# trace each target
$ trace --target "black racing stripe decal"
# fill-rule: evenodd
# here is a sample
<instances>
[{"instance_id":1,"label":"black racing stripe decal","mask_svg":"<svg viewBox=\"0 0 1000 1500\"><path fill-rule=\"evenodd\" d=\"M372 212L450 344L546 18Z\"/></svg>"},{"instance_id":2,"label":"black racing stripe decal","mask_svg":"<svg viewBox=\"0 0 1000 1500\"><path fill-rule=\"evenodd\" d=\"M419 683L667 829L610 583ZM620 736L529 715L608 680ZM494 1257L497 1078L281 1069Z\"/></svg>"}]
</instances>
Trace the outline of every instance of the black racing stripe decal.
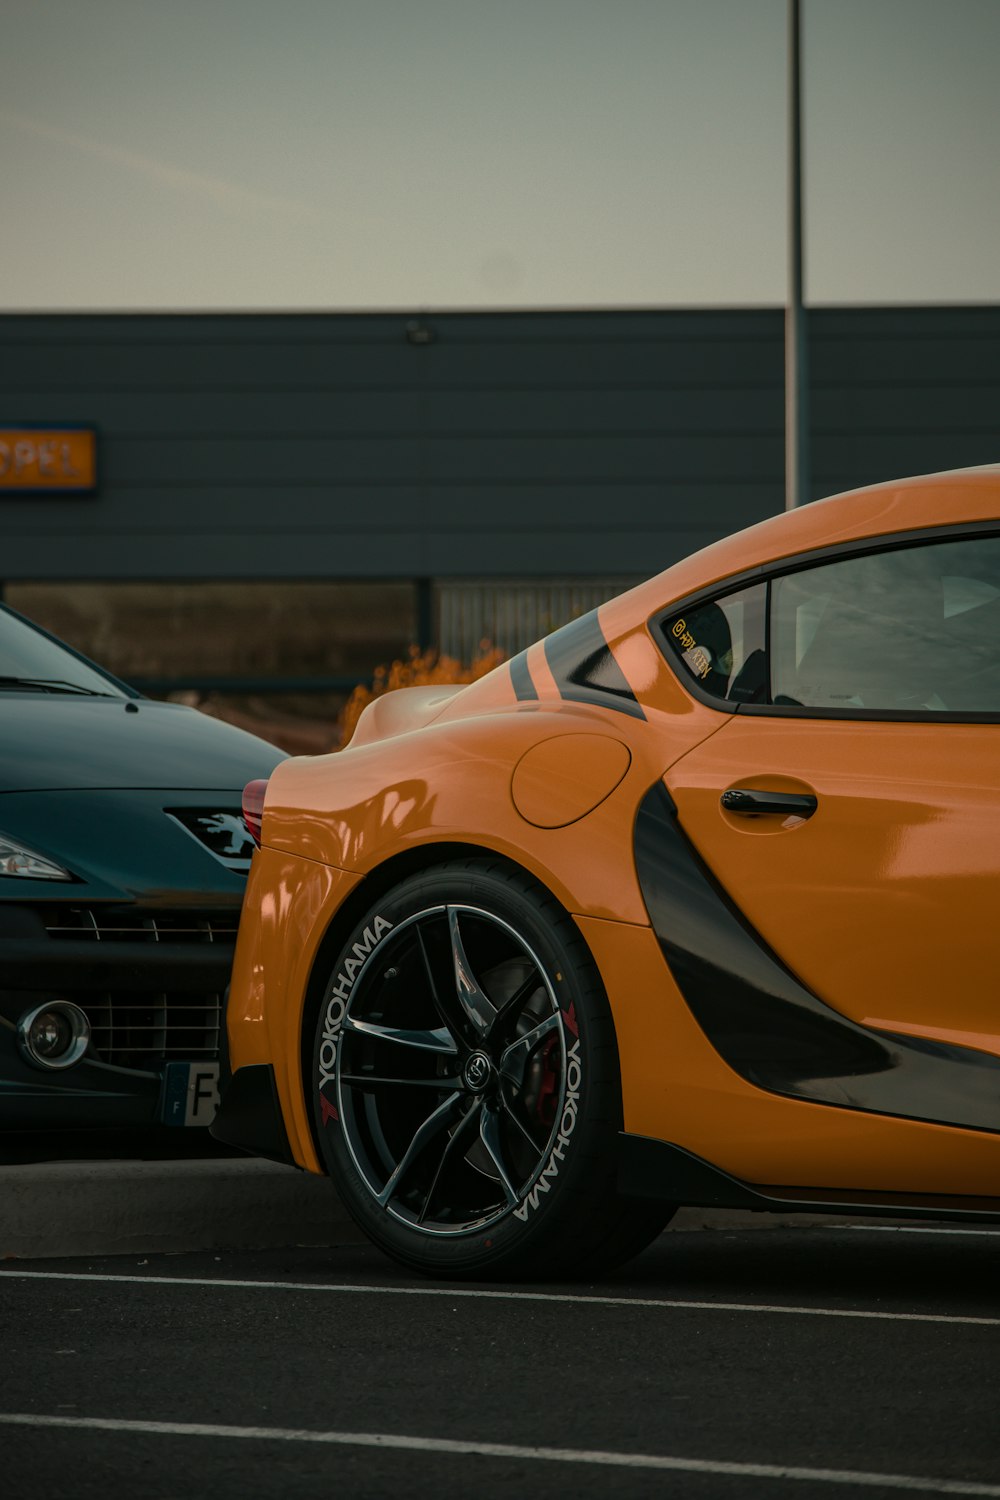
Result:
<instances>
[{"instance_id":1,"label":"black racing stripe decal","mask_svg":"<svg viewBox=\"0 0 1000 1500\"><path fill-rule=\"evenodd\" d=\"M839 1014L806 988L748 923L683 833L666 786L658 782L642 801L635 827L635 859L643 898L666 961L691 1012L715 1049L738 1074L756 1087L785 1096L915 1120L1000 1132L1000 1059L970 1049L866 1028Z\"/></svg>"},{"instance_id":2,"label":"black racing stripe decal","mask_svg":"<svg viewBox=\"0 0 1000 1500\"><path fill-rule=\"evenodd\" d=\"M545 639L544 648L548 664L563 699L596 704L642 719L646 717L601 631L596 609L560 629Z\"/></svg>"},{"instance_id":3,"label":"black racing stripe decal","mask_svg":"<svg viewBox=\"0 0 1000 1500\"><path fill-rule=\"evenodd\" d=\"M509 661L511 679L516 698L521 701L537 700L539 696L527 665L527 652L522 652Z\"/></svg>"}]
</instances>

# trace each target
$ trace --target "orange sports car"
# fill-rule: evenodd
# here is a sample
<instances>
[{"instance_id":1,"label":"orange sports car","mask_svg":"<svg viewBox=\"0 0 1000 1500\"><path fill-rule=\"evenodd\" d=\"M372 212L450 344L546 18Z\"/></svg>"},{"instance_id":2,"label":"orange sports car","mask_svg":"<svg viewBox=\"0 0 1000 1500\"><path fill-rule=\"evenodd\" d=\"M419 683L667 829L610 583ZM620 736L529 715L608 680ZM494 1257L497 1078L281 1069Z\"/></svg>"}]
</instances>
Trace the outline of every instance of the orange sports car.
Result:
<instances>
[{"instance_id":1,"label":"orange sports car","mask_svg":"<svg viewBox=\"0 0 1000 1500\"><path fill-rule=\"evenodd\" d=\"M1000 1216L1000 465L899 481L814 503L723 540L559 630L469 687L404 689L374 701L340 754L286 760L244 796L256 838L229 999L230 1081L214 1131L224 1140L330 1177L355 1221L396 1261L438 1276L592 1274L642 1249L679 1204L972 1219Z\"/></svg>"}]
</instances>

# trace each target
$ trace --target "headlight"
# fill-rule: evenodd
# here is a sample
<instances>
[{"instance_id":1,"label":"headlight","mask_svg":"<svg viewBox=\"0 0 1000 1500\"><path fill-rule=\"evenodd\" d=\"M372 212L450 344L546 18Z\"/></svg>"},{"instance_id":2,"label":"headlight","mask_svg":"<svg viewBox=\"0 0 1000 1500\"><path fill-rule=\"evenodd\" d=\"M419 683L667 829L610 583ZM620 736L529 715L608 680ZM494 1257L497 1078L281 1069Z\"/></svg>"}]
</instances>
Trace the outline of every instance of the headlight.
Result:
<instances>
[{"instance_id":1,"label":"headlight","mask_svg":"<svg viewBox=\"0 0 1000 1500\"><path fill-rule=\"evenodd\" d=\"M67 870L31 849L0 834L0 876L11 876L21 878L65 881L74 878Z\"/></svg>"}]
</instances>

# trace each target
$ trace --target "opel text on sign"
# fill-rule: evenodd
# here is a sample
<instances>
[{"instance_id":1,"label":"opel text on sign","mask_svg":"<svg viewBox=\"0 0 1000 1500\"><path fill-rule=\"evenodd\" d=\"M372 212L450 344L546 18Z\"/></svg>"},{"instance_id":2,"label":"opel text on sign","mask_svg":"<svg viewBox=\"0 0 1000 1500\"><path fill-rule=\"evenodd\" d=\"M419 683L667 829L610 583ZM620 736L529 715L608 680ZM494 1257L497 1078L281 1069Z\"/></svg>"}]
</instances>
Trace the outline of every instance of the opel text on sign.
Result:
<instances>
[{"instance_id":1,"label":"opel text on sign","mask_svg":"<svg viewBox=\"0 0 1000 1500\"><path fill-rule=\"evenodd\" d=\"M0 491L34 492L43 491L93 491L96 487L96 433L92 427L47 428L39 427L0 427Z\"/></svg>"}]
</instances>

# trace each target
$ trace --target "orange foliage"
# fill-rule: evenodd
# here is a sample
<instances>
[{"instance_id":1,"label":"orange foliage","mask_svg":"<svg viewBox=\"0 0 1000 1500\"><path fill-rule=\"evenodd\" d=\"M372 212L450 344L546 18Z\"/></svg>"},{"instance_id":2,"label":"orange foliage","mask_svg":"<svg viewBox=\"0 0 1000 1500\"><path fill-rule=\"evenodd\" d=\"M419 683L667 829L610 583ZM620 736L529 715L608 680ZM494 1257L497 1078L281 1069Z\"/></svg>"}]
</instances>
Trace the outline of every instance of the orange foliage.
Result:
<instances>
[{"instance_id":1,"label":"orange foliage","mask_svg":"<svg viewBox=\"0 0 1000 1500\"><path fill-rule=\"evenodd\" d=\"M338 720L341 747L349 742L362 712L373 700L392 690L414 686L462 684L473 682L486 675L506 659L506 653L483 640L474 659L468 665L433 650L422 651L416 646L410 646L406 661L397 659L389 666L381 666L375 670L371 689L361 684L354 689Z\"/></svg>"}]
</instances>

